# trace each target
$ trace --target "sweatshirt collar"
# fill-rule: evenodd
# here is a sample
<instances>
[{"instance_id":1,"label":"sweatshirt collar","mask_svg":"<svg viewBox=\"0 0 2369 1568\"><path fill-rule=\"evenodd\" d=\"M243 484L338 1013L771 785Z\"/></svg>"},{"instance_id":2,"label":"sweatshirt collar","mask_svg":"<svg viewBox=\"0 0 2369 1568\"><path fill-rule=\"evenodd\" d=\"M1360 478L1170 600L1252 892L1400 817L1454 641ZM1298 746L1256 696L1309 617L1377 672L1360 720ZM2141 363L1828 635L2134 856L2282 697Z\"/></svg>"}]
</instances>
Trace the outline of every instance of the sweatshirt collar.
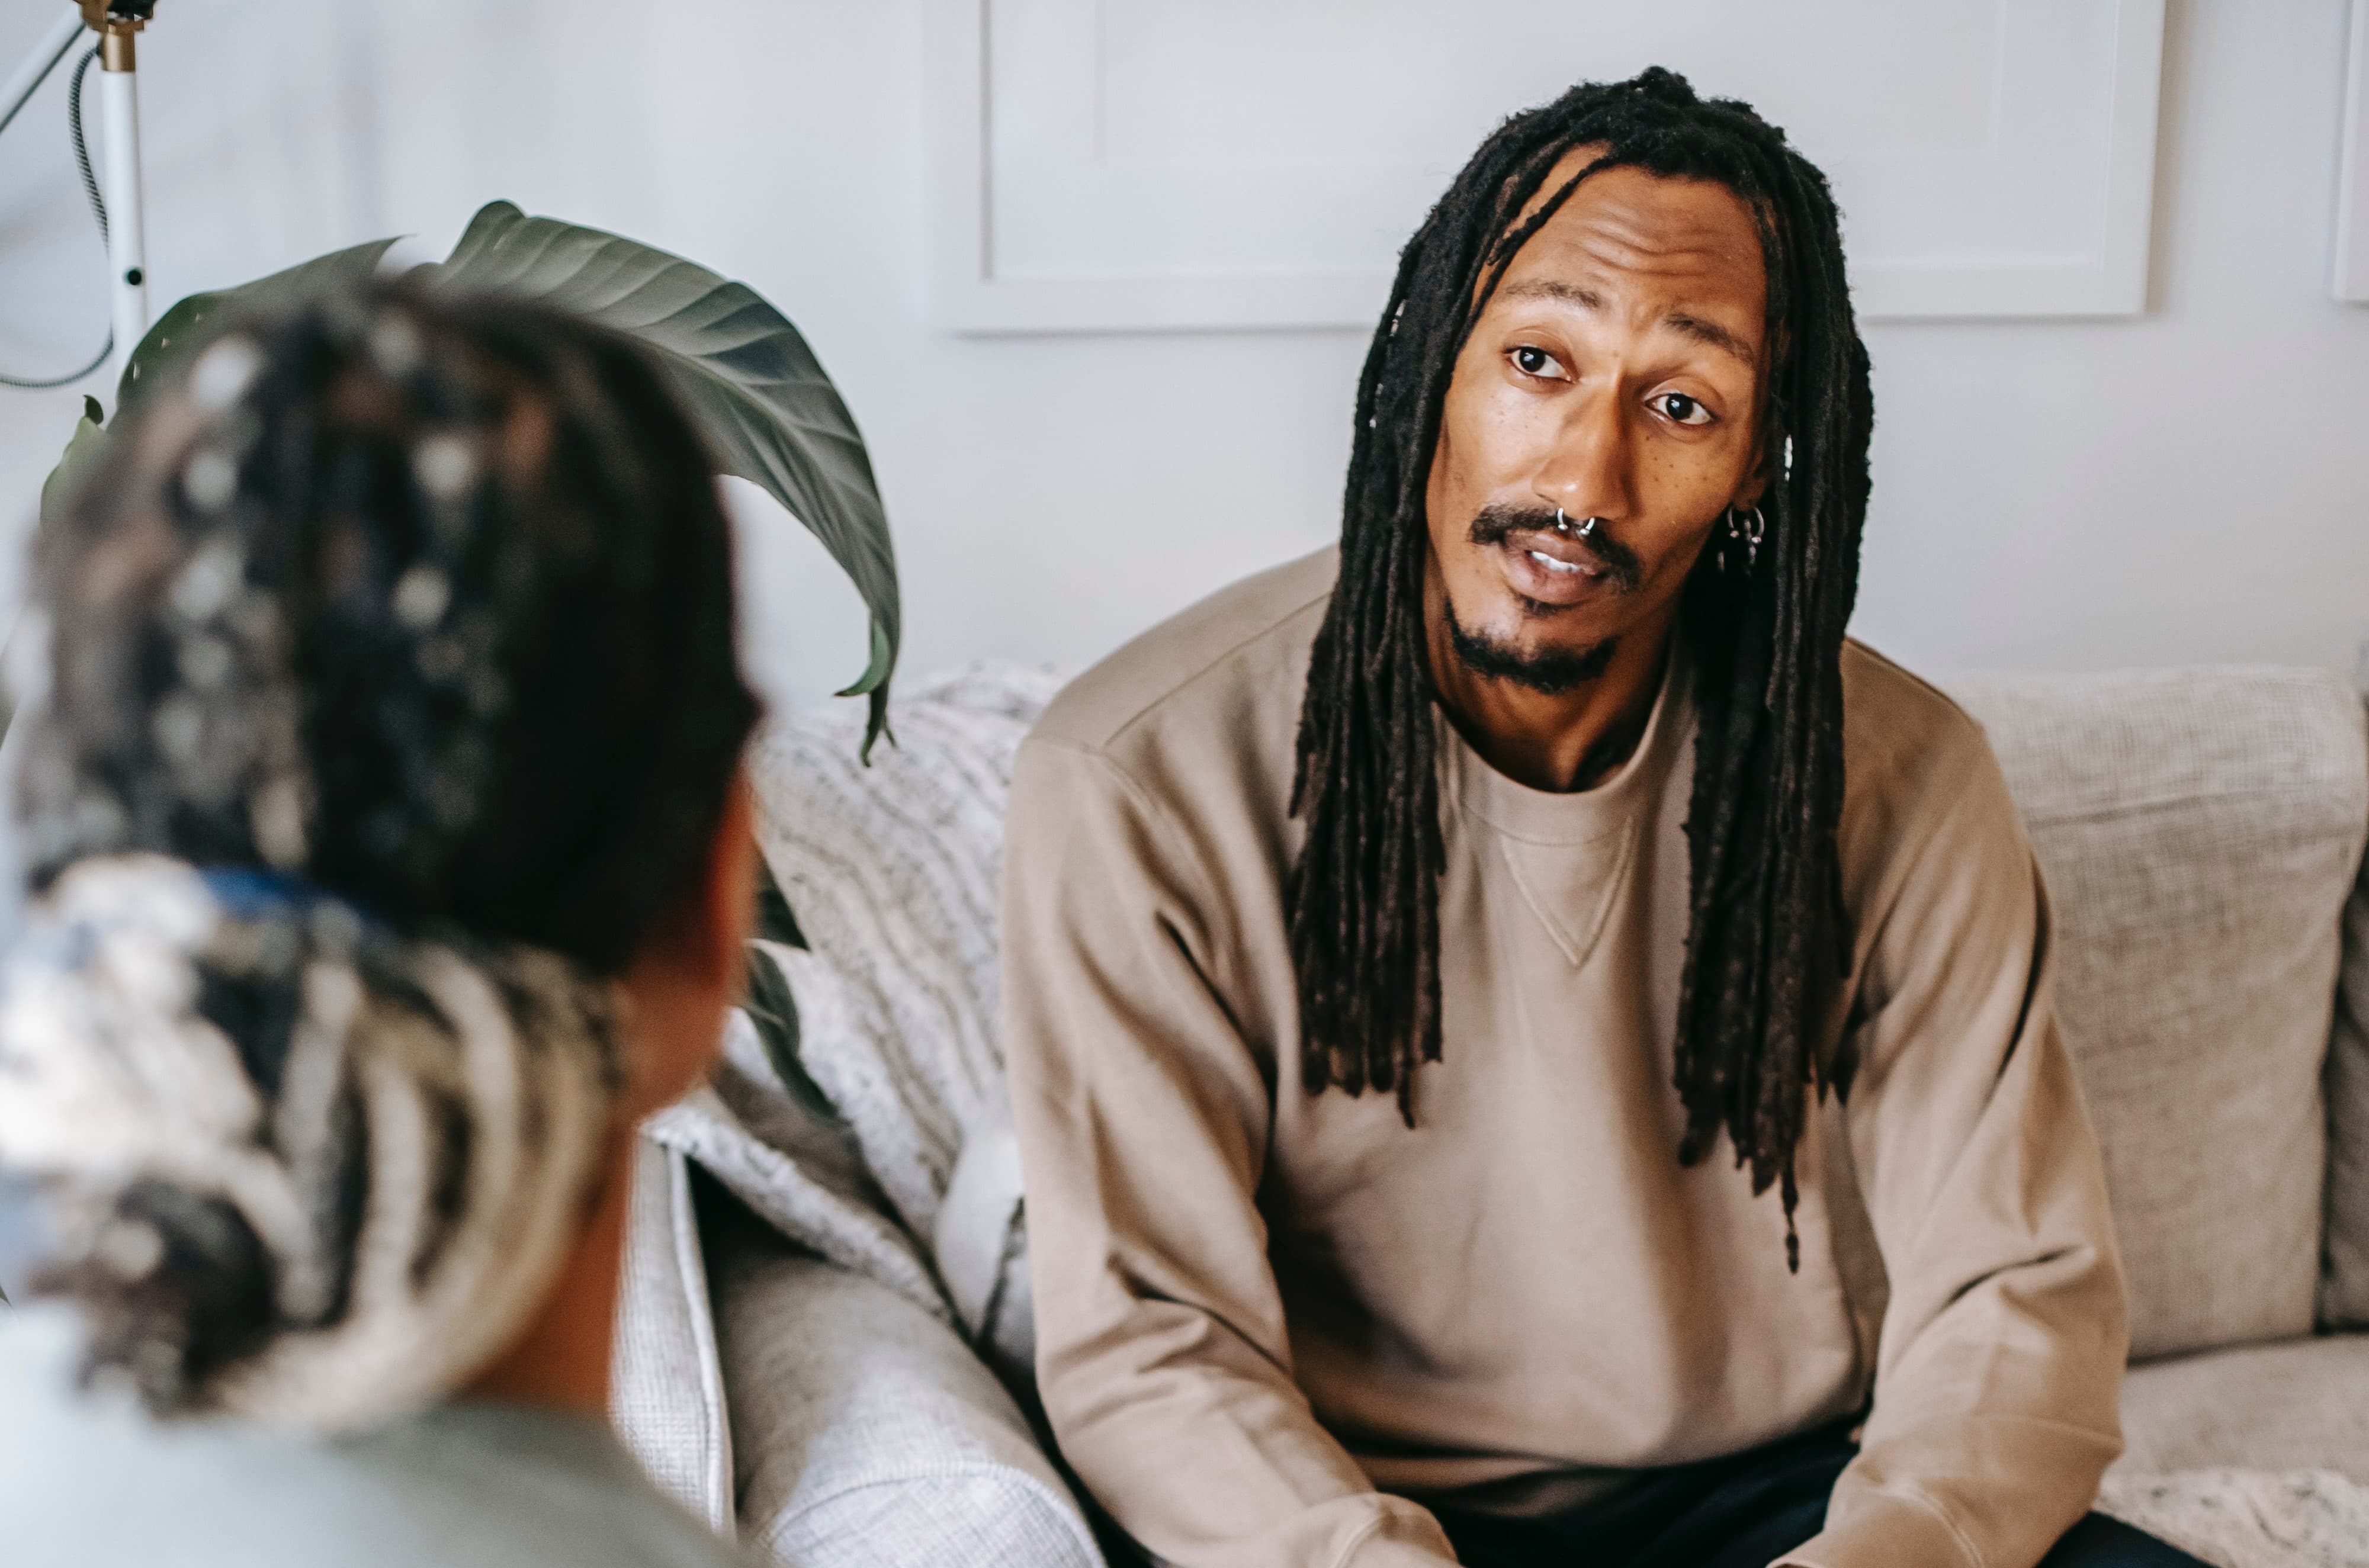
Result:
<instances>
[{"instance_id":1,"label":"sweatshirt collar","mask_svg":"<svg viewBox=\"0 0 2369 1568\"><path fill-rule=\"evenodd\" d=\"M1535 789L1501 773L1474 750L1435 701L1433 714L1442 761L1442 782L1449 804L1513 839L1539 843L1580 843L1624 830L1634 822L1641 806L1659 794L1693 728L1693 672L1682 629L1675 629L1665 661L1662 681L1644 731L1631 756L1608 776L1585 791L1558 792Z\"/></svg>"}]
</instances>

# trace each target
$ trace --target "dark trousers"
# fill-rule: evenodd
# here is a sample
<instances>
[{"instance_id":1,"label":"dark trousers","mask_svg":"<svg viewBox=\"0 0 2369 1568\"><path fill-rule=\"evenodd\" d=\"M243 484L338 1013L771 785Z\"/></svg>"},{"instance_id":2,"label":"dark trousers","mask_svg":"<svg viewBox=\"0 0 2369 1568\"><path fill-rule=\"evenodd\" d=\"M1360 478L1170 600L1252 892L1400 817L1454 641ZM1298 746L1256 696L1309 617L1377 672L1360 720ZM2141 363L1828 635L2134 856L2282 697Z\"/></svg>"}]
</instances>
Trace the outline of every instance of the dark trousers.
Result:
<instances>
[{"instance_id":1,"label":"dark trousers","mask_svg":"<svg viewBox=\"0 0 2369 1568\"><path fill-rule=\"evenodd\" d=\"M1819 1532L1835 1481L1857 1451L1843 1436L1820 1434L1795 1438L1738 1455L1653 1472L1609 1499L1551 1516L1514 1518L1432 1505L1463 1563L1470 1568L1763 1568ZM2094 1513L2076 1524L2046 1556L2041 1568L2204 1568L2198 1560L2120 1521Z\"/></svg>"}]
</instances>

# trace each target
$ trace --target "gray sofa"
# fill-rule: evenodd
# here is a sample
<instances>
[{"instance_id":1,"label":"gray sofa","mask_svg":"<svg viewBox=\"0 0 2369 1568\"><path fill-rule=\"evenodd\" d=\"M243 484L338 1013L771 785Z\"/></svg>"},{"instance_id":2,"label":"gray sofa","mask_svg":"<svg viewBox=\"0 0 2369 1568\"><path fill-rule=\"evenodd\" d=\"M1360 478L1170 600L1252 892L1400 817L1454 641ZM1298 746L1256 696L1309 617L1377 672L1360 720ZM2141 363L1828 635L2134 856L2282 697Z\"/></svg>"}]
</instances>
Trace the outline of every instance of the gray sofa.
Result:
<instances>
[{"instance_id":1,"label":"gray sofa","mask_svg":"<svg viewBox=\"0 0 2369 1568\"><path fill-rule=\"evenodd\" d=\"M705 1134L678 1128L644 1150L618 1366L617 1415L628 1439L671 1491L785 1564L1084 1565L1101 1561L1084 1516L1025 1415L1024 1247L1014 1190L1001 1207L946 1201L972 1169L1010 1167L991 1079L993 825L1015 739L1051 683L1041 673L974 670L917 687L899 701L900 747L866 773L841 764L853 721L830 715L776 728L760 773L768 857L813 944L792 968L802 1066L836 1099L881 1098L933 1136L906 1160L863 1115L797 1121L793 1101L711 1105ZM2046 874L2060 942L2059 1000L2103 1149L2133 1298L2134 1360L2124 1402L2128 1476L2212 1471L2318 1471L2369 1484L2369 747L2359 694L2319 671L2223 669L1944 682L1990 731ZM767 1151L842 1197L890 1216L943 1299L877 1265L754 1175ZM1001 1323L982 1321L964 1253L1001 1256ZM973 1065L929 1088L929 1060L968 1048ZM2337 1559L2369 1562L2366 1535Z\"/></svg>"}]
</instances>

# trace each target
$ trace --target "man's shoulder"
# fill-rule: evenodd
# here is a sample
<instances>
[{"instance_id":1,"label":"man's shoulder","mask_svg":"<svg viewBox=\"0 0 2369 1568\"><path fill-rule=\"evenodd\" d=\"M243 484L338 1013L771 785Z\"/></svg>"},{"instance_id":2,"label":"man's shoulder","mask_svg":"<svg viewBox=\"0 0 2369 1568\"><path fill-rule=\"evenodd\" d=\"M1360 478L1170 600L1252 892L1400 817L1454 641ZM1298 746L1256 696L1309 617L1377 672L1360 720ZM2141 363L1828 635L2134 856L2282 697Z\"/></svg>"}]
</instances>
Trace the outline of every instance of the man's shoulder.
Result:
<instances>
[{"instance_id":1,"label":"man's shoulder","mask_svg":"<svg viewBox=\"0 0 2369 1568\"><path fill-rule=\"evenodd\" d=\"M2022 830L1986 732L1977 720L1939 687L1856 640L1848 640L1843 651L1846 861L1858 856L1888 862L1929 840L1945 818L1999 849L2021 842Z\"/></svg>"},{"instance_id":2,"label":"man's shoulder","mask_svg":"<svg viewBox=\"0 0 2369 1568\"><path fill-rule=\"evenodd\" d=\"M1329 547L1233 583L1142 634L1082 674L1056 697L1032 731L1031 740L1116 758L1141 747L1197 735L1273 727L1285 707L1295 722L1311 644L1331 597L1338 553Z\"/></svg>"},{"instance_id":3,"label":"man's shoulder","mask_svg":"<svg viewBox=\"0 0 2369 1568\"><path fill-rule=\"evenodd\" d=\"M1844 722L1847 764L1893 779L1989 757L1988 741L1978 721L1939 687L1856 639L1846 639L1840 663L1845 702Z\"/></svg>"}]
</instances>

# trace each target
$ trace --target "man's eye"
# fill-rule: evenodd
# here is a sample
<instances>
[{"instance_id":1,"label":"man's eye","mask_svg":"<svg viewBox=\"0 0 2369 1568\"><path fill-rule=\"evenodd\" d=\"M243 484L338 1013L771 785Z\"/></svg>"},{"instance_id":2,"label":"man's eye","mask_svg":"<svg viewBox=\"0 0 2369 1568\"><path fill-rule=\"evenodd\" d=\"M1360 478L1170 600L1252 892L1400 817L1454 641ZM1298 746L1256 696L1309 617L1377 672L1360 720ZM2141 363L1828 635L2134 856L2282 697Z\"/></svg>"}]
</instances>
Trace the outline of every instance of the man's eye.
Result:
<instances>
[{"instance_id":1,"label":"man's eye","mask_svg":"<svg viewBox=\"0 0 2369 1568\"><path fill-rule=\"evenodd\" d=\"M1661 412L1673 421L1683 425L1699 426L1711 422L1711 414L1697 399L1681 393L1667 393L1654 399Z\"/></svg>"},{"instance_id":2,"label":"man's eye","mask_svg":"<svg viewBox=\"0 0 2369 1568\"><path fill-rule=\"evenodd\" d=\"M1512 350L1511 357L1517 369L1527 375L1546 378L1560 369L1554 356L1534 346L1524 345Z\"/></svg>"}]
</instances>

